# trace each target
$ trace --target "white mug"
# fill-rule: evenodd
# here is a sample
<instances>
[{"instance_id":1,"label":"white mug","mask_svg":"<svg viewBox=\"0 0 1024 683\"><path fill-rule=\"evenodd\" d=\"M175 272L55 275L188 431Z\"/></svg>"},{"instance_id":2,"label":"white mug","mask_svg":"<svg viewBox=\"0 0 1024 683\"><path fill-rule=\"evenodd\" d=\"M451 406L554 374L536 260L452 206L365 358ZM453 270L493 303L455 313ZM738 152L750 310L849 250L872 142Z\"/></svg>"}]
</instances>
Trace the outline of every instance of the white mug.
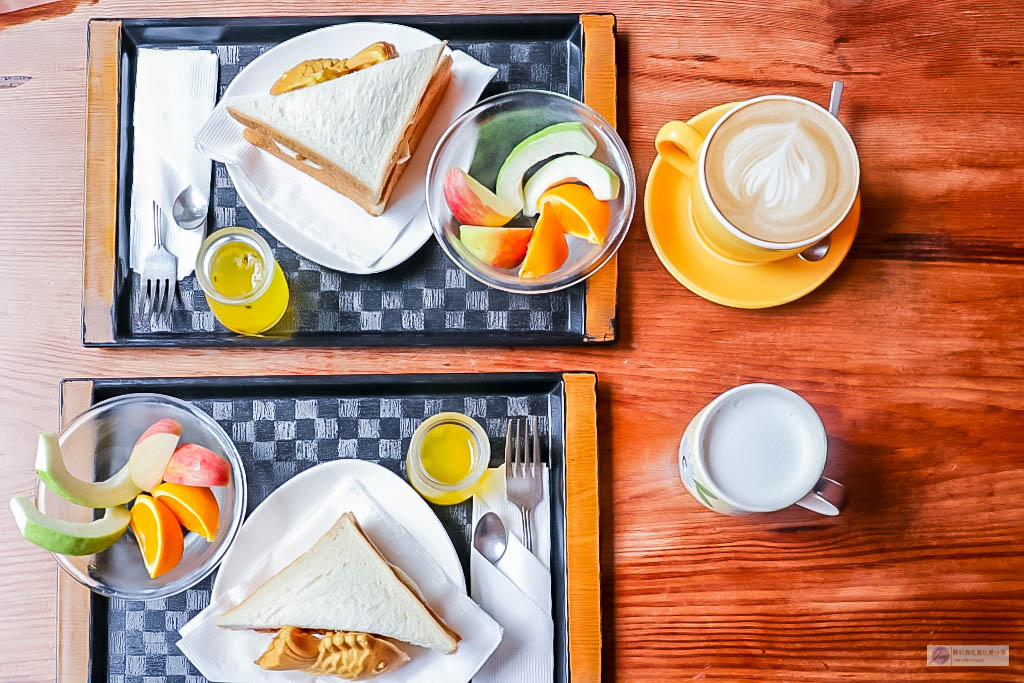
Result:
<instances>
[{"instance_id":1,"label":"white mug","mask_svg":"<svg viewBox=\"0 0 1024 683\"><path fill-rule=\"evenodd\" d=\"M695 416L686 428L679 447L679 469L683 484L698 502L713 511L725 514L740 514L777 511L795 504L824 515L838 515L845 502L845 489L841 484L822 475L827 456L827 436L822 421L811 405L796 393L774 384L747 384L738 386L718 396Z\"/></svg>"}]
</instances>

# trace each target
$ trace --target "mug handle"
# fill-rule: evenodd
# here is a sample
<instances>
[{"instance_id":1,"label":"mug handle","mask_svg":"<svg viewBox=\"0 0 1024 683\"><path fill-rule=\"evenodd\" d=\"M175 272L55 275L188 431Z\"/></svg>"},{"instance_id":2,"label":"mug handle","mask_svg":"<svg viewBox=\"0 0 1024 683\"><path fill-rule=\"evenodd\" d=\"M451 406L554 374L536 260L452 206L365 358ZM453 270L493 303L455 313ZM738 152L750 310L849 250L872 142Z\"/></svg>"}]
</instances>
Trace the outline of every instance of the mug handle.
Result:
<instances>
[{"instance_id":1,"label":"mug handle","mask_svg":"<svg viewBox=\"0 0 1024 683\"><path fill-rule=\"evenodd\" d=\"M821 477L810 492L795 504L823 515L832 516L837 516L845 505L847 498L845 487L839 483L826 477Z\"/></svg>"},{"instance_id":2,"label":"mug handle","mask_svg":"<svg viewBox=\"0 0 1024 683\"><path fill-rule=\"evenodd\" d=\"M677 171L689 177L694 174L701 147L705 137L689 124L681 121L671 121L662 126L656 138L656 147L658 154L674 167Z\"/></svg>"}]
</instances>

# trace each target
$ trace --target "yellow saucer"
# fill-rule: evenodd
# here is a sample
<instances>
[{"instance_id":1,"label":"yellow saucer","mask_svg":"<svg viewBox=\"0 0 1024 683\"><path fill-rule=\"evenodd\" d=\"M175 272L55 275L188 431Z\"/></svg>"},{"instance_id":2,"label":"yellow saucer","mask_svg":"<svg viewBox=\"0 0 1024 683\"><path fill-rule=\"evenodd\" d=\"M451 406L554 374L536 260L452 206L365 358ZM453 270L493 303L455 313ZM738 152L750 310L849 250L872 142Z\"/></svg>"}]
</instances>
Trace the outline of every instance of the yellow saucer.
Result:
<instances>
[{"instance_id":1,"label":"yellow saucer","mask_svg":"<svg viewBox=\"0 0 1024 683\"><path fill-rule=\"evenodd\" d=\"M860 206L859 194L847 217L831 234L831 246L825 258L817 262L805 262L796 256L763 264L740 264L726 259L708 247L696 231L690 212L690 181L659 156L655 160L648 178L645 197L645 215L649 238L662 264L684 286L701 297L726 306L749 309L764 308L781 305L802 297L822 284L839 266L850 249L859 224ZM738 103L727 103L698 114L687 122L705 136L716 121Z\"/></svg>"}]
</instances>

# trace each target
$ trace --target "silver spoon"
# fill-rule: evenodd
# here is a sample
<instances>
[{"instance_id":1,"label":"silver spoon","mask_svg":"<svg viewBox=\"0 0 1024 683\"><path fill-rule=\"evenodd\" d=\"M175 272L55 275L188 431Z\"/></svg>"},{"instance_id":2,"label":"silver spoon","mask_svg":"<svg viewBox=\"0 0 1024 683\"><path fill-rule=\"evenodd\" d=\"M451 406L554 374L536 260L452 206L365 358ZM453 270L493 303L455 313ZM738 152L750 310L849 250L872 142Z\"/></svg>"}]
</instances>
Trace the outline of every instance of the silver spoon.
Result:
<instances>
[{"instance_id":1,"label":"silver spoon","mask_svg":"<svg viewBox=\"0 0 1024 683\"><path fill-rule=\"evenodd\" d=\"M831 239L829 235L818 242L799 253L798 257L803 260L809 262L816 262L825 258L829 251ZM828 110L831 115L838 118L839 111L844 85L842 81L834 81L833 83Z\"/></svg>"},{"instance_id":2,"label":"silver spoon","mask_svg":"<svg viewBox=\"0 0 1024 683\"><path fill-rule=\"evenodd\" d=\"M473 547L491 563L496 565L507 549L507 532L499 516L492 512L487 512L479 520L474 531L473 540Z\"/></svg>"},{"instance_id":3,"label":"silver spoon","mask_svg":"<svg viewBox=\"0 0 1024 683\"><path fill-rule=\"evenodd\" d=\"M200 227L207 218L208 206L205 199L193 186L189 184L175 199L172 206L172 217L178 226L186 230L194 230Z\"/></svg>"}]
</instances>

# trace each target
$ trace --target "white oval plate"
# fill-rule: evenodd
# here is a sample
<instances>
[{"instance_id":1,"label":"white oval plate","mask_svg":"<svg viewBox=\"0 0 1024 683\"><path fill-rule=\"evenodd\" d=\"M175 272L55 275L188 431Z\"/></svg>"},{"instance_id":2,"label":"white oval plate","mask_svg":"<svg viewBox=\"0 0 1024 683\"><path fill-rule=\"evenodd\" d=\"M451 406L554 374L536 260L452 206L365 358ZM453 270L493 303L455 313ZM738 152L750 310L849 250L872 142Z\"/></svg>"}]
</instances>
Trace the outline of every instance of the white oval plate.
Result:
<instances>
[{"instance_id":1,"label":"white oval plate","mask_svg":"<svg viewBox=\"0 0 1024 683\"><path fill-rule=\"evenodd\" d=\"M401 55L439 43L437 38L418 29L398 24L359 22L326 27L297 36L274 47L248 64L229 84L223 97L266 93L281 74L303 60L352 54L367 43L367 35L372 35L375 41L383 40L394 44ZM229 165L227 170L239 196L257 221L277 239L308 260L339 271L356 274L371 274L394 268L415 254L432 235L429 220L415 220L404 230L392 246L377 263L368 268L354 263L290 224L262 203L258 195L242 174L236 174ZM301 201L301 193L297 193L296 201ZM428 154L431 150L416 150Z\"/></svg>"},{"instance_id":2,"label":"white oval plate","mask_svg":"<svg viewBox=\"0 0 1024 683\"><path fill-rule=\"evenodd\" d=\"M453 583L466 590L465 575L451 540L437 517L415 490L395 474L380 465L360 460L342 459L323 463L298 474L273 491L261 505L256 508L242 526L221 564L213 585L212 596L215 600L232 587L238 585L265 556L267 551L267 539L282 538L305 519L312 504L322 500L345 477L351 477L363 486L383 508L386 501L386 512L417 539ZM272 500L274 505L265 505Z\"/></svg>"}]
</instances>

